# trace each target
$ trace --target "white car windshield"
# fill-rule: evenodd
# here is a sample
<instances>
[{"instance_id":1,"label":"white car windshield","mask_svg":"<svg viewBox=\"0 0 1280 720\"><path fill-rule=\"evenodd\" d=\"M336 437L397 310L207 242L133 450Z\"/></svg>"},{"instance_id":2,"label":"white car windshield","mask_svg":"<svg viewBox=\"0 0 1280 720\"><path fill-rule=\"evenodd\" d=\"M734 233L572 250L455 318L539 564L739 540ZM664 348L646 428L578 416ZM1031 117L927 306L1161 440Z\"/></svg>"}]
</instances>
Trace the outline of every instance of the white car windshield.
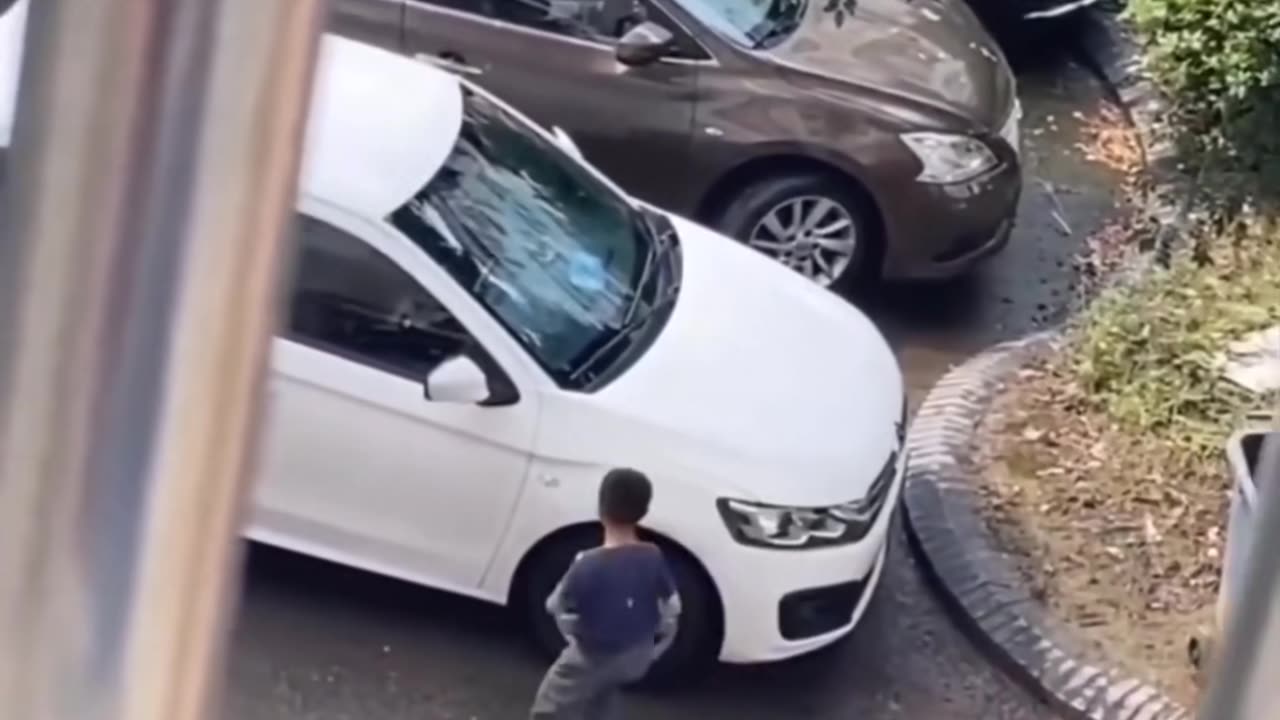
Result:
<instances>
[{"instance_id":1,"label":"white car windshield","mask_svg":"<svg viewBox=\"0 0 1280 720\"><path fill-rule=\"evenodd\" d=\"M642 212L589 171L484 95L464 87L462 124L456 144L443 166L420 193L391 215L389 220L464 286L521 344L560 385L581 388L600 373L583 373L583 365L599 362L604 350L624 350L616 338L632 333L628 323L642 299L660 291L650 267L656 252L650 225Z\"/></svg>"},{"instance_id":2,"label":"white car windshield","mask_svg":"<svg viewBox=\"0 0 1280 720\"><path fill-rule=\"evenodd\" d=\"M783 39L794 30L807 5L807 0L675 0L679 5L705 25L727 39L740 45L753 49L767 47Z\"/></svg>"}]
</instances>

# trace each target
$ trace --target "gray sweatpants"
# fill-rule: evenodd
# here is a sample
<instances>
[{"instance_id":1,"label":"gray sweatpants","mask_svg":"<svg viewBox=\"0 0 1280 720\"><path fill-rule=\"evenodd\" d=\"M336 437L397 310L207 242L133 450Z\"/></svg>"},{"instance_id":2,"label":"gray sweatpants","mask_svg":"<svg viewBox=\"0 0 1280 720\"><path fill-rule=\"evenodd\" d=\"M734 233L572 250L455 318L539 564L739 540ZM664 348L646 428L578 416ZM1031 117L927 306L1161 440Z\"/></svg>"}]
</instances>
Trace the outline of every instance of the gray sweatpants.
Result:
<instances>
[{"instance_id":1,"label":"gray sweatpants","mask_svg":"<svg viewBox=\"0 0 1280 720\"><path fill-rule=\"evenodd\" d=\"M646 643L624 652L601 657L584 655L575 643L570 643L547 672L540 686L530 714L531 720L614 720L618 715L618 701L621 687L638 680L647 672L654 659L655 648L652 644Z\"/></svg>"}]
</instances>

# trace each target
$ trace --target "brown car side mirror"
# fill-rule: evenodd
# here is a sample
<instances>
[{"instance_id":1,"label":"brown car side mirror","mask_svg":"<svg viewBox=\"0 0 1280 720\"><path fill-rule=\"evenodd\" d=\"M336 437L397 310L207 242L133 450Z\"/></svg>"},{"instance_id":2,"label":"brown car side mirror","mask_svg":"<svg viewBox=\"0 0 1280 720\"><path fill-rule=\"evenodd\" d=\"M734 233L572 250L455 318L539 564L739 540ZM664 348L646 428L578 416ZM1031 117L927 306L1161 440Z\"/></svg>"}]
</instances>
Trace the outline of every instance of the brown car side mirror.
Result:
<instances>
[{"instance_id":1,"label":"brown car side mirror","mask_svg":"<svg viewBox=\"0 0 1280 720\"><path fill-rule=\"evenodd\" d=\"M618 41L616 47L616 58L620 63L630 66L640 66L654 63L672 51L675 43L674 35L661 25L650 21L645 21L628 30Z\"/></svg>"}]
</instances>

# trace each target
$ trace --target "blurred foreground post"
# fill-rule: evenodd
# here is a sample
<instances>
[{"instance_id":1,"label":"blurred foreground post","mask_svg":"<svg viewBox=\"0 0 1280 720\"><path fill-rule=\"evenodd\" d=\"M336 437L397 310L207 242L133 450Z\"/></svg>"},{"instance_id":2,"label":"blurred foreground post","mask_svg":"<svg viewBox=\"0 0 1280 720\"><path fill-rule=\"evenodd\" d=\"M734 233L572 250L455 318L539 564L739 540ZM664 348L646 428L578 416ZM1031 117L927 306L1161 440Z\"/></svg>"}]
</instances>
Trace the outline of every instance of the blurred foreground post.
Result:
<instances>
[{"instance_id":1,"label":"blurred foreground post","mask_svg":"<svg viewBox=\"0 0 1280 720\"><path fill-rule=\"evenodd\" d=\"M1260 508L1257 533L1252 542L1245 587L1238 595L1238 603L1229 620L1222 657L1215 668L1208 693L1201 710L1201 720L1273 720L1280 715L1280 438L1279 434L1269 437L1263 446L1255 481ZM1280 407L1275 416L1280 423Z\"/></svg>"},{"instance_id":2,"label":"blurred foreground post","mask_svg":"<svg viewBox=\"0 0 1280 720\"><path fill-rule=\"evenodd\" d=\"M239 567L237 535L246 494L269 338L276 322L277 276L284 229L292 216L301 143L324 4L322 0L36 0L13 10L29 13L13 150L6 170L0 251L0 718L30 720L194 720L207 717L222 676L222 657Z\"/></svg>"}]
</instances>

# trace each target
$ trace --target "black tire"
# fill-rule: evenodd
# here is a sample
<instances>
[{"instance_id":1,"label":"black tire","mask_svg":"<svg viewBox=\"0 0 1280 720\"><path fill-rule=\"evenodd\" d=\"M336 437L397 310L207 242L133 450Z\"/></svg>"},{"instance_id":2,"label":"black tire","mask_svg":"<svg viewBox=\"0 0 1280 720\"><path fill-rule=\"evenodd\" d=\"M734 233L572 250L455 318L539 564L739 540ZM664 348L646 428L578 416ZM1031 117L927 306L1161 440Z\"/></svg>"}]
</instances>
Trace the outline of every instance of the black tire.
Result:
<instances>
[{"instance_id":1,"label":"black tire","mask_svg":"<svg viewBox=\"0 0 1280 720\"><path fill-rule=\"evenodd\" d=\"M682 551L664 545L664 554L681 598L683 609L680 625L674 643L639 684L650 687L665 687L688 684L705 675L717 662L723 636L723 625L718 598L701 568ZM600 545L600 530L584 531L553 540L538 552L523 575L524 586L519 594L520 611L538 650L550 660L564 648L565 641L545 608L546 601L578 552Z\"/></svg>"},{"instance_id":2,"label":"black tire","mask_svg":"<svg viewBox=\"0 0 1280 720\"><path fill-rule=\"evenodd\" d=\"M828 286L832 290L843 291L866 285L878 279L878 262L881 256L881 232L874 206L866 192L849 180L832 174L816 172L802 172L763 178L750 183L734 194L711 220L716 228L727 235L746 243L750 234L772 209L792 199L814 196L828 199L839 205L852 218L857 240L853 255L846 267Z\"/></svg>"}]
</instances>

